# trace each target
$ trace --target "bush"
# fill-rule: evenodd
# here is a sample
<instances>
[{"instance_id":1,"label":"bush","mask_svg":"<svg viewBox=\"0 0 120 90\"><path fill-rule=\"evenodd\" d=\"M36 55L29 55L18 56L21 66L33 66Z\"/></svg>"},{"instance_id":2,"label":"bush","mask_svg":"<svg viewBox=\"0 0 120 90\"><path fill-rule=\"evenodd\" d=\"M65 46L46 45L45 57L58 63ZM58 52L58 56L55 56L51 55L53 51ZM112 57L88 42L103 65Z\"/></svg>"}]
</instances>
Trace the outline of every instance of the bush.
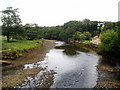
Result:
<instances>
[{"instance_id":1,"label":"bush","mask_svg":"<svg viewBox=\"0 0 120 90\"><path fill-rule=\"evenodd\" d=\"M101 39L101 43L99 44L99 48L101 51L105 51L106 52L118 54L118 52L117 52L119 48L118 39L118 33L112 30L107 30L106 32L102 33Z\"/></svg>"},{"instance_id":2,"label":"bush","mask_svg":"<svg viewBox=\"0 0 120 90\"><path fill-rule=\"evenodd\" d=\"M83 34L87 37L84 39L89 40L90 40L91 36L92 36L91 33L87 32L83 32Z\"/></svg>"},{"instance_id":3,"label":"bush","mask_svg":"<svg viewBox=\"0 0 120 90\"><path fill-rule=\"evenodd\" d=\"M79 37L81 41L85 40L86 38L87 37L83 34L79 34L81 35Z\"/></svg>"},{"instance_id":4,"label":"bush","mask_svg":"<svg viewBox=\"0 0 120 90\"><path fill-rule=\"evenodd\" d=\"M82 33L78 31L74 34L73 35L73 39L76 40L80 41L80 36Z\"/></svg>"}]
</instances>

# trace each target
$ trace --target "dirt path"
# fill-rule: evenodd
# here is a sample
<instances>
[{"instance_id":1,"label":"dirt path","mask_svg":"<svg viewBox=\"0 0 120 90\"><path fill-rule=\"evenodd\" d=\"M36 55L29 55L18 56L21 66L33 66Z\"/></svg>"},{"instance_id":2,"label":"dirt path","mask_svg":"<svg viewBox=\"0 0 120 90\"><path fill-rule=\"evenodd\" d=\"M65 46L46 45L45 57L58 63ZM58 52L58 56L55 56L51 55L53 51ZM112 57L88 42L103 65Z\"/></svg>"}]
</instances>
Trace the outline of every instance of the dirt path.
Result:
<instances>
[{"instance_id":1,"label":"dirt path","mask_svg":"<svg viewBox=\"0 0 120 90\"><path fill-rule=\"evenodd\" d=\"M35 50L30 50L27 52L25 52L23 56L13 61L11 60L8 61L13 63L12 64L7 66L3 66L2 69L2 87L5 88L14 88L19 85L23 83L26 79L26 76L30 75L34 74L33 75L37 73L41 70L42 70L42 68L38 68L34 69L23 70L24 66L24 64L29 64L37 62L44 59L45 56L47 52L49 52L50 49L54 47L55 44L53 40L44 40L42 45L41 46L34 49Z\"/></svg>"}]
</instances>

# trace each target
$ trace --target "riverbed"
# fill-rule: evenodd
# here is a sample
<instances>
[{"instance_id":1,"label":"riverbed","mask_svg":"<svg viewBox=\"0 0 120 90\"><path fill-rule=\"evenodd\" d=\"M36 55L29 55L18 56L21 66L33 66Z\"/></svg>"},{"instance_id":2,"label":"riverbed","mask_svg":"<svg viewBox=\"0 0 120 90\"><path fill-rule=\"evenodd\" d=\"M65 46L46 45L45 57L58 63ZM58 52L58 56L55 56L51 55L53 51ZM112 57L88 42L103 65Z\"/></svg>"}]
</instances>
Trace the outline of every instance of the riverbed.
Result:
<instances>
[{"instance_id":1,"label":"riverbed","mask_svg":"<svg viewBox=\"0 0 120 90\"><path fill-rule=\"evenodd\" d=\"M119 70L120 64L118 63L108 62L108 60L107 60L101 56L98 55L88 49L84 47L66 43L61 41L54 41L55 43L55 47L51 48L49 52L47 54L46 52L45 58L36 62L27 63L23 65L22 71L23 71L28 74L25 76L25 80L22 83L17 85L17 88L96 88L103 88L110 87L112 83L108 80L108 82L104 82L105 79L111 79L111 77L113 82L115 80L113 88L115 87L119 87L119 81L120 81L119 77L120 73ZM25 74L20 73L21 75L21 76Z\"/></svg>"},{"instance_id":2,"label":"riverbed","mask_svg":"<svg viewBox=\"0 0 120 90\"><path fill-rule=\"evenodd\" d=\"M39 87L46 87L50 86L46 84L50 83L51 86L49 87L54 88L93 88L96 84L98 74L96 68L99 58L100 57L93 54L87 49L82 47L79 47L72 45L64 43L66 42L56 41L56 45L55 48L51 49L49 53L46 54L46 58L42 61L40 62L29 64L23 65L26 67L23 69L29 69L42 67L44 69L36 75L34 76L28 76L27 78L28 80L21 85L20 88ZM39 84L38 82L39 80Z\"/></svg>"}]
</instances>

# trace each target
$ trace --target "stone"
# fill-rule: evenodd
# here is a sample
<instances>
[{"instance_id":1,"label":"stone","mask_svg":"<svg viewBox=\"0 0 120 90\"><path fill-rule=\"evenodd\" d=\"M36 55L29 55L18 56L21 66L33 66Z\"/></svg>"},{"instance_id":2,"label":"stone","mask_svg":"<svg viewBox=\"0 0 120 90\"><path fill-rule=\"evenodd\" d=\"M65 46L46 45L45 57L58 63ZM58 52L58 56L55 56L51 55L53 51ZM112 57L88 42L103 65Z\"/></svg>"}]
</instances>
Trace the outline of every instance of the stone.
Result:
<instances>
[{"instance_id":1,"label":"stone","mask_svg":"<svg viewBox=\"0 0 120 90\"><path fill-rule=\"evenodd\" d=\"M4 60L0 60L0 65L8 65L13 64L11 62Z\"/></svg>"}]
</instances>

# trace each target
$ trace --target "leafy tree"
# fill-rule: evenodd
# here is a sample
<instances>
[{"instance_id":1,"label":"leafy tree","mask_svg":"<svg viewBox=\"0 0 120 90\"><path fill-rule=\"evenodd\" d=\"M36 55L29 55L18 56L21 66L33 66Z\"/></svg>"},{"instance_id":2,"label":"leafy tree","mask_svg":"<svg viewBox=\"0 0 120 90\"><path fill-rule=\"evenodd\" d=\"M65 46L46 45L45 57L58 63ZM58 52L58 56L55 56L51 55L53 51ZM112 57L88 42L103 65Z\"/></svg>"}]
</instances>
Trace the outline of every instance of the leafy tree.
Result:
<instances>
[{"instance_id":1,"label":"leafy tree","mask_svg":"<svg viewBox=\"0 0 120 90\"><path fill-rule=\"evenodd\" d=\"M104 31L110 29L111 30L115 30L115 26L116 26L114 22L105 22Z\"/></svg>"},{"instance_id":2,"label":"leafy tree","mask_svg":"<svg viewBox=\"0 0 120 90\"><path fill-rule=\"evenodd\" d=\"M86 38L85 34L82 33L78 31L73 35L73 39L76 40L81 41L86 39Z\"/></svg>"},{"instance_id":3,"label":"leafy tree","mask_svg":"<svg viewBox=\"0 0 120 90\"><path fill-rule=\"evenodd\" d=\"M42 34L41 28L36 24L27 24L24 26L25 30L26 37L24 37L28 40L38 39L42 38L43 35Z\"/></svg>"},{"instance_id":4,"label":"leafy tree","mask_svg":"<svg viewBox=\"0 0 120 90\"><path fill-rule=\"evenodd\" d=\"M83 33L81 34L80 35L80 39L81 41L86 39L86 37Z\"/></svg>"},{"instance_id":5,"label":"leafy tree","mask_svg":"<svg viewBox=\"0 0 120 90\"><path fill-rule=\"evenodd\" d=\"M7 7L7 9L2 11L2 15L1 20L3 24L2 27L2 32L3 30L2 34L6 36L7 36L7 40L9 43L10 36L14 34L16 29L14 29L14 26L18 25L17 26L21 23L21 19L20 19L18 14L16 13L20 13L18 11L18 7L17 9L13 9L12 7Z\"/></svg>"},{"instance_id":6,"label":"leafy tree","mask_svg":"<svg viewBox=\"0 0 120 90\"><path fill-rule=\"evenodd\" d=\"M118 50L118 36L117 32L116 32L113 30L107 30L106 32L102 33L101 40L101 42L99 46L100 50L103 51L110 53L116 53Z\"/></svg>"},{"instance_id":7,"label":"leafy tree","mask_svg":"<svg viewBox=\"0 0 120 90\"><path fill-rule=\"evenodd\" d=\"M59 35L60 39L65 40L68 38L68 37L65 31L63 30L62 30Z\"/></svg>"},{"instance_id":8,"label":"leafy tree","mask_svg":"<svg viewBox=\"0 0 120 90\"><path fill-rule=\"evenodd\" d=\"M26 35L25 32L25 28L21 25L16 25L13 27L14 33L13 35L12 33L12 38L15 39L21 40L25 39Z\"/></svg>"},{"instance_id":9,"label":"leafy tree","mask_svg":"<svg viewBox=\"0 0 120 90\"><path fill-rule=\"evenodd\" d=\"M73 39L76 40L80 40L80 36L82 33L78 31L73 35Z\"/></svg>"},{"instance_id":10,"label":"leafy tree","mask_svg":"<svg viewBox=\"0 0 120 90\"><path fill-rule=\"evenodd\" d=\"M91 37L91 33L87 32L83 32L83 34L87 37L84 39L89 40Z\"/></svg>"}]
</instances>

